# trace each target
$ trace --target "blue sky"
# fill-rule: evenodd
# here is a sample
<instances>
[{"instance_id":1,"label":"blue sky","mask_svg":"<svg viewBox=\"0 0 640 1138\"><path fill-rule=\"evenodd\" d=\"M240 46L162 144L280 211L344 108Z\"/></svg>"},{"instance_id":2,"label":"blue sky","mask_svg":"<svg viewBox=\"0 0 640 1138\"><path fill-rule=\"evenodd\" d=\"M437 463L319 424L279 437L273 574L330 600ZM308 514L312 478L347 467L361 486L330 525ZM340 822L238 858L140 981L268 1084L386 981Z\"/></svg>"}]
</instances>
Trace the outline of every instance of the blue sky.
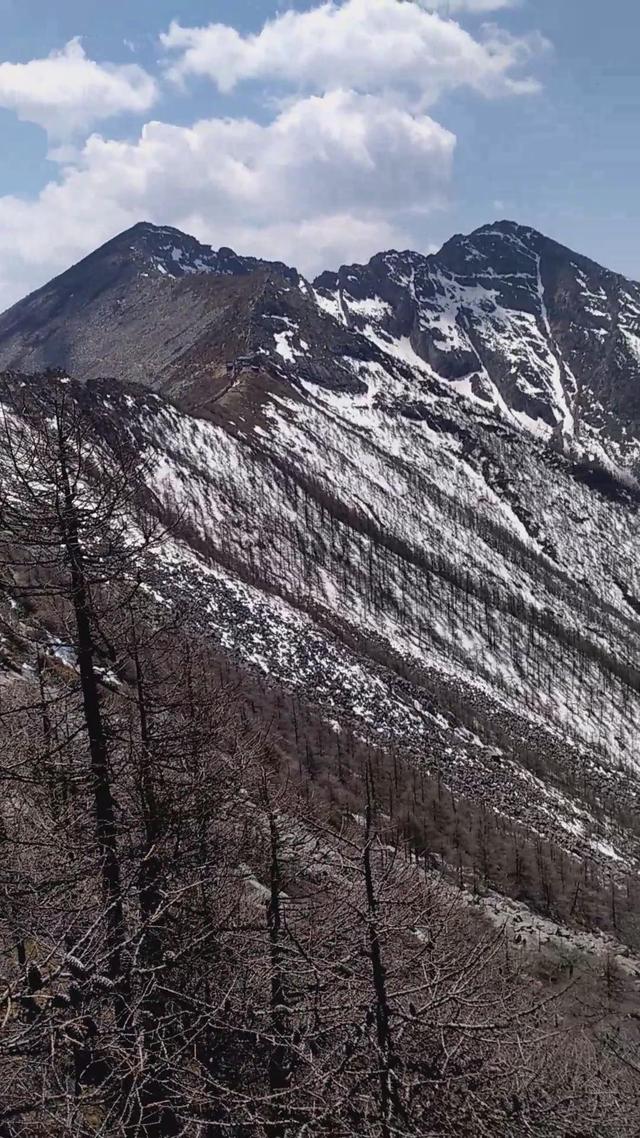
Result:
<instances>
[{"instance_id":1,"label":"blue sky","mask_svg":"<svg viewBox=\"0 0 640 1138\"><path fill-rule=\"evenodd\" d=\"M640 9L633 0L512 0L309 0L279 4L271 0L109 0L0 0L0 139L5 159L0 170L0 306L10 303L121 229L141 218L185 227L204 240L296 263L309 273L397 244L431 250L453 233L505 216L530 224L618 270L640 278L640 232L635 220L639 168L640 84L637 61Z\"/></svg>"}]
</instances>

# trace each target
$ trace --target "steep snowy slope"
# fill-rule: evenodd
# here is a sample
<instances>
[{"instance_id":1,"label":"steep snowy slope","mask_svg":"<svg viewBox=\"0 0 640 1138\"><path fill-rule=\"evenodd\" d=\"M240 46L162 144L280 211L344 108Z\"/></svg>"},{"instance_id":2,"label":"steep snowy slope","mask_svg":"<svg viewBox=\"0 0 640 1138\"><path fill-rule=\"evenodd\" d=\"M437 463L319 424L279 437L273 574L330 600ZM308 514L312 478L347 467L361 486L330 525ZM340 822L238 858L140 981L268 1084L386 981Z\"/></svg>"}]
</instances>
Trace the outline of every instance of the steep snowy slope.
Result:
<instances>
[{"instance_id":1,"label":"steep snowy slope","mask_svg":"<svg viewBox=\"0 0 640 1138\"><path fill-rule=\"evenodd\" d=\"M622 866L633 863L639 852L634 822L639 790L640 676L637 666L640 596L637 562L638 497L611 479L595 487L589 469L457 397L434 396L429 403L408 403L398 375L396 396L331 392L302 382L296 391L273 373L269 387L251 370L238 376L244 394L232 417L215 421L194 417L159 398L104 381L76 390L99 421L124 427L149 466L150 485L162 516L176 520L176 529L154 563L155 588L163 601L183 605L195 628L204 629L234 658L287 690L301 692L318 706L326 721L409 754L420 770L440 770L452 789L562 842L568 849Z\"/></svg>"}]
</instances>

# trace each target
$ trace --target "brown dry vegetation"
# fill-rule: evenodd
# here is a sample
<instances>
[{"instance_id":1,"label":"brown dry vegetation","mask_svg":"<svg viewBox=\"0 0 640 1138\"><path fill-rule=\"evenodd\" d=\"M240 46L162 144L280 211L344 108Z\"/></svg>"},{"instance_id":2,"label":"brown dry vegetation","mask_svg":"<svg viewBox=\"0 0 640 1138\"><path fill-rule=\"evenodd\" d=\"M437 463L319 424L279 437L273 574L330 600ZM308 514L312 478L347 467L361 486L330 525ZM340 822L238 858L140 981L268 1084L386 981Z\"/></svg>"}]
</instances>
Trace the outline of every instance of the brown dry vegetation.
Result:
<instances>
[{"instance_id":1,"label":"brown dry vegetation","mask_svg":"<svg viewBox=\"0 0 640 1138\"><path fill-rule=\"evenodd\" d=\"M125 456L105 452L75 404L56 394L46 410L20 407L21 420L5 419L2 437L3 479L0 494L0 574L14 605L3 647L14 668L0 686L0 1135L4 1138L95 1138L359 1136L546 1136L622 1138L636 1134L640 1043L636 985L607 959L601 969L576 954L561 964L543 955L531 957L464 904L454 884L505 887L558 916L635 933L635 887L598 878L598 871L450 791L412 766L405 755L327 729L310 704L248 678L188 629L185 613L161 617L145 586L145 554L162 535L136 512L139 469ZM75 649L73 667L50 656L44 629Z\"/></svg>"}]
</instances>

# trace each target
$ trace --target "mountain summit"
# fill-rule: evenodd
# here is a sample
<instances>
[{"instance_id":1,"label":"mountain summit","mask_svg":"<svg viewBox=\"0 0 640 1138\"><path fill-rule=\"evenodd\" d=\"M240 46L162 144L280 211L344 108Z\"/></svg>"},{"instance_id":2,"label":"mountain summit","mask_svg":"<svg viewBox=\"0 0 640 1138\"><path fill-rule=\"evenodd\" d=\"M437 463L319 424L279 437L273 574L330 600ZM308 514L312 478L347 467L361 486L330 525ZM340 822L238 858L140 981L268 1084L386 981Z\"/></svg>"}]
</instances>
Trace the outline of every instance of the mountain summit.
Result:
<instances>
[{"instance_id":1,"label":"mountain summit","mask_svg":"<svg viewBox=\"0 0 640 1138\"><path fill-rule=\"evenodd\" d=\"M271 276L294 283L299 274L283 265L238 256L228 247L215 251L176 229L142 222L126 230L0 316L0 366L35 371L54 366L84 379L106 374L156 388L173 373L179 360L191 358L202 336L212 341L210 352L214 373L216 363L240 352L247 309L258 281ZM228 328L236 328L240 337L227 342Z\"/></svg>"},{"instance_id":2,"label":"mountain summit","mask_svg":"<svg viewBox=\"0 0 640 1138\"><path fill-rule=\"evenodd\" d=\"M572 438L580 435L584 427L599 430L605 425L615 437L624 423L637 428L640 421L640 287L530 229L506 220L451 238L436 255L424 257L412 252L378 254L365 266L343 267L337 274L324 274L317 282L328 295L337 298L346 317L356 327L372 329L378 337L408 340L413 351L456 390L515 419L523 426L546 438L552 433ZM380 303L373 309L365 303L376 297Z\"/></svg>"}]
</instances>

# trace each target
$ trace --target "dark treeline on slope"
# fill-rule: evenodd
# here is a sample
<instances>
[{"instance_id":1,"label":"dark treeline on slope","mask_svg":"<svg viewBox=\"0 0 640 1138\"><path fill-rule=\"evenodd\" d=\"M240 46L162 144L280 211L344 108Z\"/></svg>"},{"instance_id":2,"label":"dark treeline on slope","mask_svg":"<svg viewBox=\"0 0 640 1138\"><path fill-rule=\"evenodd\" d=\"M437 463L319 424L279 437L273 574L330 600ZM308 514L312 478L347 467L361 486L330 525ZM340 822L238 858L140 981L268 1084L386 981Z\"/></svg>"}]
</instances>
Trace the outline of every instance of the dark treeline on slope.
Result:
<instances>
[{"instance_id":1,"label":"dark treeline on slope","mask_svg":"<svg viewBox=\"0 0 640 1138\"><path fill-rule=\"evenodd\" d=\"M463 548L469 535L476 535L484 547L506 561L515 585L524 573L532 584L521 588L451 555L451 549L431 549L417 537L410 543L400 537L399 518L388 515L384 524L352 502L341 501L332 486L311 476L293 451L286 461L264 451L255 439L243 457L246 479L191 465L165 425L160 434L163 450L177 461L178 477L189 477L188 497L214 494L223 507L219 522L203 529L192 515L189 524L178 510L179 526L190 544L241 579L283 597L291 607L304 610L339 639L363 642L363 630L382 618L407 631L415 641L432 647L509 696L512 681L486 659L487 652L513 663L516 676L523 678L516 699L538 719L541 707L552 710L556 693L568 688L575 703L578 695L591 723L588 746L598 771L583 762L581 778L590 801L618 813L637 815L631 780L624 771L630 765L629 738L616 739L614 755L599 742L614 703L624 718L636 706L640 689L636 647L640 625L635 617L597 596L585 580L575 580L556 556L526 510L524 488L509 488L513 509L546 552L540 553L468 503L446 493L412 464L399 462L398 470L408 486L408 509L429 501L444 518L453 546ZM505 481L504 470L519 465L513 438L504 429L488 442L473 438L486 482ZM618 587L634 613L638 588L635 565L611 547L612 564L603 566L614 593ZM320 604L326 573L347 606L353 601L365 618L351 631L341 617ZM158 446L152 425L159 411L151 402L142 417L125 416L138 448ZM368 634L364 651L388 664L393 655L387 642ZM529 749L533 773L546 775L537 738ZM473 729L478 708L470 710L467 692L460 703L460 719ZM625 793L606 785L606 768L616 763ZM413 678L417 665L397 657L392 664L398 675ZM553 773L565 788L579 781L557 761ZM248 530L238 519L260 518L256 539L247 541ZM108 434L109 416L97 415L96 428ZM528 598L532 585L546 603L532 604ZM119 396L109 387L105 397L126 410ZM484 717L483 729L491 731L496 708ZM468 637L478 641L474 659L469 660ZM589 503L595 510L608 509L594 494ZM567 460L549 451L550 459L567 468ZM89 411L96 394L82 392ZM415 534L421 533L421 518L415 515ZM554 729L564 735L562 720L555 720Z\"/></svg>"},{"instance_id":2,"label":"dark treeline on slope","mask_svg":"<svg viewBox=\"0 0 640 1138\"><path fill-rule=\"evenodd\" d=\"M448 626L448 636L440 641L449 659L456 659L457 630L479 635L475 675L485 676L484 644L499 657L512 661L525 682L518 693L518 702L539 718L541 692L550 697L567 682L580 691L594 718L604 725L610 700L623 709L633 708L640 690L640 673L634 661L639 626L569 580L565 572L514 538L429 486L429 496L439 496L453 533L460 523L508 554L513 566L524 568L553 595L570 601L574 626L562 624L547 607L536 607L495 579L487 581L444 556L402 544L357 508L338 501L326 487L300 478L292 466L284 474L275 467L268 481L270 496L281 494L282 510L261 511L261 536L255 543L241 546L232 526L223 520L216 532L204 534L176 510L163 514L188 544L241 579L273 593L309 615L344 644L415 686L415 695L430 695L433 708L450 712L452 719L498 745L535 775L577 799L597 816L602 812L638 837L638 798L623 740L615 761L593 741L586 755L491 701L480 693L403 658L364 624L352 626L320 603L323 571L333 574L340 595L362 604L372 617L389 617L427 643L439 644L439 635L429 624L434 611ZM254 498L261 486L252 481L247 497L238 497L238 483L221 482L220 492L236 516L255 508ZM413 741L416 750L431 763L442 758L433 740ZM511 695L509 682L492 670L485 677ZM624 645L625 659L603 646L603 640ZM601 621L602 634L589 638L581 629ZM463 649L459 649L460 663L469 666ZM474 795L483 793L481 785L472 787ZM608 768L617 761L615 778ZM306 591L292 584L305 581ZM493 794L483 790L488 804Z\"/></svg>"},{"instance_id":3,"label":"dark treeline on slope","mask_svg":"<svg viewBox=\"0 0 640 1138\"><path fill-rule=\"evenodd\" d=\"M635 660L639 623L596 598L590 589L571 580L561 565L531 549L506 530L453 499L415 471L404 468L413 501L429 498L443 513L454 537L458 529L473 533L517 569L529 574L553 597L570 604L572 623L564 624L546 607L533 606L520 592L505 588L498 578L486 579L444 555L403 539L351 503L347 504L295 463L272 455L262 455L264 485L251 479L242 498L237 480L219 478L219 490L231 508L216 533L198 534L189 526L188 540L247 581L275 591L295 607L304 607L314 615L325 617L312 597L319 595L322 571L333 571L341 594L358 596L371 614L386 614L402 626L413 627L422 619L421 633L425 641L439 639L429 624L428 614L437 610L449 616L452 629L458 621L508 658L518 660L525 675L531 668L537 689L551 693L557 685L559 665L568 666L573 682L587 693L593 708L604 707L603 691L625 706L640 694L640 671ZM281 498L283 509L261 509L261 541L245 548L231 520L237 513L255 509L261 497ZM291 580L308 582L306 597L286 585ZM597 619L600 636L587 636L583 630ZM620 586L634 600L634 581L622 581ZM455 637L446 639L447 653L455 658ZM602 640L620 644L620 654L606 649ZM480 652L476 661L476 674L482 676L485 665ZM492 683L500 683L499 676L487 673ZM199 474L194 470L191 475L197 485ZM612 579L620 577L612 564ZM519 697L527 700L526 687Z\"/></svg>"},{"instance_id":4,"label":"dark treeline on slope","mask_svg":"<svg viewBox=\"0 0 640 1138\"><path fill-rule=\"evenodd\" d=\"M464 878L470 869L487 881L502 861L518 879L552 877L573 892L575 867L544 842L537 847L499 823L409 767L400 756L328 730L304 703L257 686L252 694L200 637L184 635L185 618L156 605L146 579L148 553L164 536L140 511L139 465L127 454L108 453L74 403L57 390L40 405L0 416L0 584L13 603L14 623L3 629L3 651L39 626L57 634L74 658L62 664L34 634L30 658L0 681L0 1135L4 1138L223 1138L487 1136L630 1136L635 1134L640 1052L634 988L607 960L599 970L576 957L565 969L519 950L463 903L445 876L429 872L437 854ZM599 897L586 865L582 893Z\"/></svg>"}]
</instances>

